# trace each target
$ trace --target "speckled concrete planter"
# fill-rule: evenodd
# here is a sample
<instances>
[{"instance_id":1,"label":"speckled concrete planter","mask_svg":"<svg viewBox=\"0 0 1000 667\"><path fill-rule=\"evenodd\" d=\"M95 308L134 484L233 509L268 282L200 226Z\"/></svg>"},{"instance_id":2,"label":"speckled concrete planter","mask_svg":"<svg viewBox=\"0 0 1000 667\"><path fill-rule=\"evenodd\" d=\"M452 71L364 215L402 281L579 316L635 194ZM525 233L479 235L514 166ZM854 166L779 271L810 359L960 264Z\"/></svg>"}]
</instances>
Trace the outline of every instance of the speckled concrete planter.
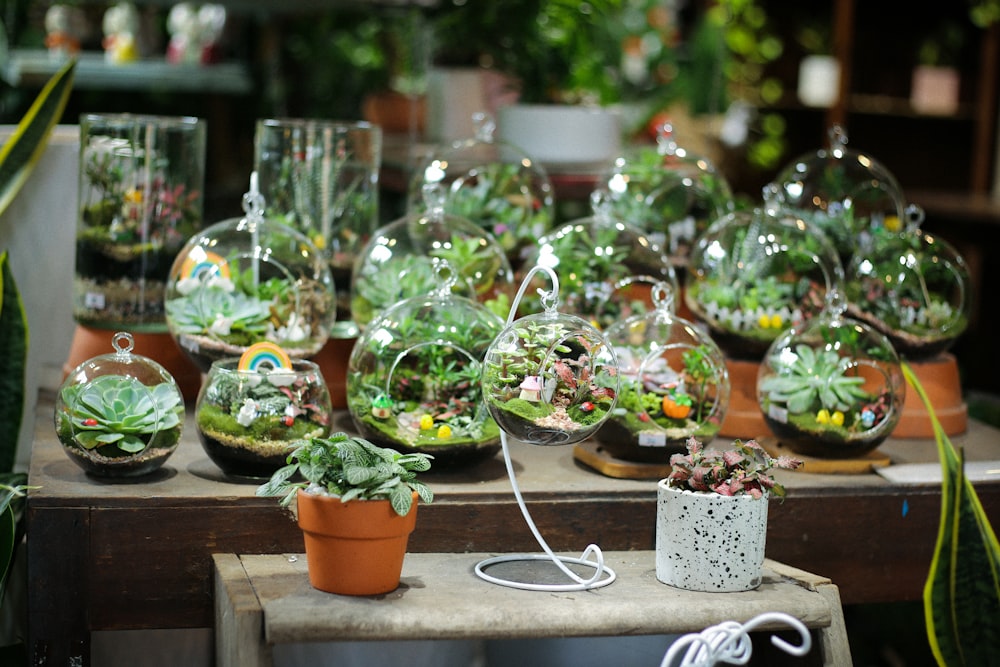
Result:
<instances>
[{"instance_id":1,"label":"speckled concrete planter","mask_svg":"<svg viewBox=\"0 0 1000 667\"><path fill-rule=\"evenodd\" d=\"M768 504L767 499L755 499L749 495L728 497L716 494L671 489L664 480L659 480L656 525L656 576L659 581L681 589L710 592L727 592L752 590L761 584L765 546Z\"/></svg>"}]
</instances>

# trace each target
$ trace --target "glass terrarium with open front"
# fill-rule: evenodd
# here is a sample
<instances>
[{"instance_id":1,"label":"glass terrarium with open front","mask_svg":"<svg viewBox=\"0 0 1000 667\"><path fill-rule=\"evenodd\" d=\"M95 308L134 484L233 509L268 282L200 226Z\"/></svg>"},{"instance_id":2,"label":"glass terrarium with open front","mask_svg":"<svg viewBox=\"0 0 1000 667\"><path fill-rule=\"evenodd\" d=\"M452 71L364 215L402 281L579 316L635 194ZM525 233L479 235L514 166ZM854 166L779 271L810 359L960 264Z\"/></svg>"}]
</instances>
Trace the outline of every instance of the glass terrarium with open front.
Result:
<instances>
[{"instance_id":1,"label":"glass terrarium with open front","mask_svg":"<svg viewBox=\"0 0 1000 667\"><path fill-rule=\"evenodd\" d=\"M423 191L428 184L440 186L444 195L443 207L447 214L468 219L492 235L504 250L512 266L517 267L522 263L524 251L553 226L555 206L552 184L545 170L519 148L495 138L496 123L489 114L477 113L474 118L475 136L434 150L416 169L409 186L407 209L408 214L421 214L431 210Z\"/></svg>"},{"instance_id":2,"label":"glass terrarium with open front","mask_svg":"<svg viewBox=\"0 0 1000 667\"><path fill-rule=\"evenodd\" d=\"M146 475L159 469L177 448L184 425L185 408L183 395L171 374L153 360L133 352L134 340L128 332L118 332L110 339L114 352L94 357L81 363L68 374L56 395L54 417L57 437L70 459L88 473L100 477L124 478Z\"/></svg>"},{"instance_id":3,"label":"glass terrarium with open front","mask_svg":"<svg viewBox=\"0 0 1000 667\"><path fill-rule=\"evenodd\" d=\"M972 305L970 276L964 259L952 245L935 235L920 230L924 212L918 207L911 206L907 208L905 229L899 230L883 228L875 230L861 252L854 257L847 268L845 289L848 300L848 314L886 335L900 355L912 360L926 360L946 351L967 328Z\"/></svg>"},{"instance_id":4,"label":"glass terrarium with open front","mask_svg":"<svg viewBox=\"0 0 1000 667\"><path fill-rule=\"evenodd\" d=\"M697 241L691 253L685 277L685 303L696 320L704 324L719 347L732 359L758 361L778 336L792 326L800 327L823 310L826 292L842 283L843 271L837 253L826 237L802 219L781 211L759 209L734 211L716 221Z\"/></svg>"},{"instance_id":5,"label":"glass terrarium with open front","mask_svg":"<svg viewBox=\"0 0 1000 667\"><path fill-rule=\"evenodd\" d=\"M842 293L835 288L827 294L827 308L801 329L787 330L773 342L759 368L757 382L758 403L767 425L782 444L796 453L823 458L855 458L876 449L892 432L900 418L906 389L898 355L887 337L862 322L845 316L846 306Z\"/></svg>"},{"instance_id":6,"label":"glass terrarium with open front","mask_svg":"<svg viewBox=\"0 0 1000 667\"><path fill-rule=\"evenodd\" d=\"M605 335L617 354L620 379L620 387L616 406L596 436L604 452L618 459L643 462L666 463L672 454L685 452L688 439L693 437L705 442L712 440L719 431L728 405L730 386L724 355L708 334L692 322L673 315L674 293L666 283L660 283L653 292L654 308L646 313L630 317L607 328Z\"/></svg>"},{"instance_id":7,"label":"glass terrarium with open front","mask_svg":"<svg viewBox=\"0 0 1000 667\"><path fill-rule=\"evenodd\" d=\"M179 252L171 268L166 295L166 314L169 331L180 347L205 374L213 362L228 357L239 357L250 345L267 340L279 345L293 358L308 358L318 353L327 340L336 317L334 284L328 264L309 238L285 224L263 218L263 200L254 184L244 199L245 217L226 220L213 224L192 237Z\"/></svg>"},{"instance_id":8,"label":"glass terrarium with open front","mask_svg":"<svg viewBox=\"0 0 1000 667\"><path fill-rule=\"evenodd\" d=\"M347 371L347 404L354 423L361 435L381 445L403 451L433 454L436 466L456 466L476 463L495 454L500 448L499 429L487 410L481 394L480 379L483 373L483 359L487 349L503 327L503 320L477 301L454 293L452 287L457 275L445 260L435 260L434 267L437 285L430 294L410 297L391 305L366 324L351 353Z\"/></svg>"}]
</instances>

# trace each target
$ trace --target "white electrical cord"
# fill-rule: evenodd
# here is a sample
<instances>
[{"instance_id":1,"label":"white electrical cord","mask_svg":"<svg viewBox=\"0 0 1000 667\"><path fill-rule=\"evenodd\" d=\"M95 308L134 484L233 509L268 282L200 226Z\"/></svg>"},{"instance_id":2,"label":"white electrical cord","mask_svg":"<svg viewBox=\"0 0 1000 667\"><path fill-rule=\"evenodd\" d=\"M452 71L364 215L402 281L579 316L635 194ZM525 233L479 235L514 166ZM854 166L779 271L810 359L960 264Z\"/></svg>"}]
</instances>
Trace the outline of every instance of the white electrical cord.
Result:
<instances>
[{"instance_id":1,"label":"white electrical cord","mask_svg":"<svg viewBox=\"0 0 1000 667\"><path fill-rule=\"evenodd\" d=\"M787 624L798 632L802 640L800 645L796 646L777 636L771 636L771 643L788 654L799 657L804 656L811 650L812 641L810 632L800 620L784 612L768 612L759 615L742 625L734 621L728 621L707 628L699 633L691 633L678 638L669 648L660 667L712 667L718 663L737 665L746 665L749 661L752 651L752 643L748 633L761 625L770 622ZM681 662L675 663L677 657L681 657Z\"/></svg>"}]
</instances>

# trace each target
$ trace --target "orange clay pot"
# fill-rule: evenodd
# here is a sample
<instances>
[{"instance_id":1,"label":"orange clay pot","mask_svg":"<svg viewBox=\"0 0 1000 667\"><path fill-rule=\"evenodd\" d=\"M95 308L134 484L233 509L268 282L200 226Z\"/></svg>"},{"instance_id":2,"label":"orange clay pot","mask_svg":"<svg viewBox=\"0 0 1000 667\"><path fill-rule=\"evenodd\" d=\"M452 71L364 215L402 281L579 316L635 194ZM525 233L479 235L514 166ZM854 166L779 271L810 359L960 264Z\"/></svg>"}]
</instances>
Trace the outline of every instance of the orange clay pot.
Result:
<instances>
[{"instance_id":1,"label":"orange clay pot","mask_svg":"<svg viewBox=\"0 0 1000 667\"><path fill-rule=\"evenodd\" d=\"M413 492L413 504L409 513L404 517L397 515L387 500L353 500L343 504L339 497L319 496L300 491L297 495L298 526L303 530L310 583L314 588L331 593L359 596L383 594L395 590L399 585L402 567L409 536L415 527L418 495Z\"/></svg>"}]
</instances>

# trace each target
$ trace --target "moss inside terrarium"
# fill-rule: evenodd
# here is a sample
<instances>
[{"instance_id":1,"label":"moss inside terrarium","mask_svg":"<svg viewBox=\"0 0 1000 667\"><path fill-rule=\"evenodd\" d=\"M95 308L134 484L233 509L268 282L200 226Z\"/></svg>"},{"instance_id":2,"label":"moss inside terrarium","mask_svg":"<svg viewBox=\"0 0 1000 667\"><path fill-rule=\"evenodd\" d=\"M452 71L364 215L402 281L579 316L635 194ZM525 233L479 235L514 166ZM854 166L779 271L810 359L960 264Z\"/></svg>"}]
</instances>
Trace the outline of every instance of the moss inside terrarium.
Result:
<instances>
[{"instance_id":1,"label":"moss inside terrarium","mask_svg":"<svg viewBox=\"0 0 1000 667\"><path fill-rule=\"evenodd\" d=\"M287 425L285 415L272 415L256 417L249 426L242 426L234 416L214 405L204 405L197 414L197 424L200 429L215 436L222 433L230 437L262 442L269 441L287 442L316 436L318 431L322 432L322 427L311 421L297 418Z\"/></svg>"}]
</instances>

